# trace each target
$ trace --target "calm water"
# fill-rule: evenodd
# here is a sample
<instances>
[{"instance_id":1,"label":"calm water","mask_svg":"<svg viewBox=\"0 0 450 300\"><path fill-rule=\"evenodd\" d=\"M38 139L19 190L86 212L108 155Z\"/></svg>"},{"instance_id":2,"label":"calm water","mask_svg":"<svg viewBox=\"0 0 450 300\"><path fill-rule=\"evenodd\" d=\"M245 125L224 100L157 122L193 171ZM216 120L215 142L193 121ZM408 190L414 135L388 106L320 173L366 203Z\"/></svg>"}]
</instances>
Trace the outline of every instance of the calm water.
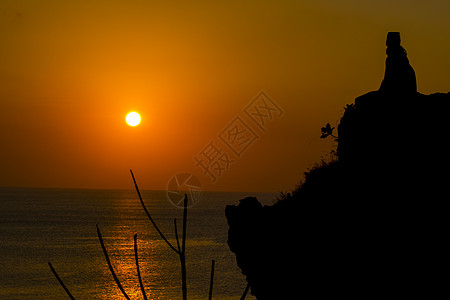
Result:
<instances>
[{"instance_id":1,"label":"calm water","mask_svg":"<svg viewBox=\"0 0 450 300\"><path fill-rule=\"evenodd\" d=\"M49 269L47 262L51 262L76 299L123 299L107 267L96 232L96 224L99 225L113 265L128 295L133 299L142 299L139 288L134 260L133 235L137 232L141 272L149 299L181 299L181 279L178 256L163 242L148 220L134 191L130 190L32 189L0 188L0 299L68 299ZM188 210L187 237L186 248L188 280L188 298L193 299L206 299L208 294L211 260L216 259L213 299L238 299L246 285L245 278L237 267L234 256L226 244L228 228L224 214L226 204L237 204L239 199L248 196L256 196L263 204L271 204L276 195L252 193L226 193L204 192L199 202ZM164 191L143 191L143 197L153 217L172 244L176 245L173 232L173 219L177 218L181 234L182 210L175 207L168 201Z\"/></svg>"}]
</instances>

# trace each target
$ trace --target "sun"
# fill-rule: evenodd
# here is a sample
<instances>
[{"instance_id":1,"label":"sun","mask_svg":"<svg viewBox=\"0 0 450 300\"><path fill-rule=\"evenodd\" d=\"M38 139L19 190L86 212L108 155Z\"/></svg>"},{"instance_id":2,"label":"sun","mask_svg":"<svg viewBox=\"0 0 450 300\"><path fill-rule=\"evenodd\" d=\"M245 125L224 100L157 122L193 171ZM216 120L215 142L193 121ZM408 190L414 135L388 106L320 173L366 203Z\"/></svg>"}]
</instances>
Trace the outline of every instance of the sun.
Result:
<instances>
[{"instance_id":1,"label":"sun","mask_svg":"<svg viewBox=\"0 0 450 300\"><path fill-rule=\"evenodd\" d=\"M129 112L126 117L126 121L128 125L133 127L139 125L140 121L141 123L141 118L139 114L136 112Z\"/></svg>"}]
</instances>

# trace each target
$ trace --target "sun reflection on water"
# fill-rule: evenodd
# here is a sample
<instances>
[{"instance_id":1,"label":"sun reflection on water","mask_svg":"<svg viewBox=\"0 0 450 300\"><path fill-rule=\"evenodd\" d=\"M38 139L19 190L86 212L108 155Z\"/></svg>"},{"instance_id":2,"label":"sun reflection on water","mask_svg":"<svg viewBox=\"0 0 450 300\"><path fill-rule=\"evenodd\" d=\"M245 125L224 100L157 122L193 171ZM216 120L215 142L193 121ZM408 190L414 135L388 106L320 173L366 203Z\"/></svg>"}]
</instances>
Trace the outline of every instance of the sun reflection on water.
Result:
<instances>
[{"instance_id":1,"label":"sun reflection on water","mask_svg":"<svg viewBox=\"0 0 450 300\"><path fill-rule=\"evenodd\" d=\"M141 207L137 205L135 199L129 200L126 204L122 202L117 211L117 218L110 228L102 231L104 241L112 264L118 278L128 296L132 299L142 299L142 293L139 284L135 259L133 237L136 232L138 235L137 239L138 251L139 265L146 295L150 299L175 299L180 295L178 291L181 291L181 281L179 286L172 284L179 281L179 270L177 257L159 238L149 225L147 220L143 216ZM123 294L117 286L105 262L100 271L105 279L106 286L101 294L101 299L124 299ZM122 210L123 206L127 206L129 211ZM178 293L172 297L174 291Z\"/></svg>"},{"instance_id":2,"label":"sun reflection on water","mask_svg":"<svg viewBox=\"0 0 450 300\"><path fill-rule=\"evenodd\" d=\"M122 293L114 281L97 238L93 236L95 224L99 226L113 269L130 299L142 299L135 261L133 236L137 233L137 240L140 270L146 294L149 299L181 299L181 277L179 257L167 245L152 226L133 192L125 191L121 194L115 190L113 194L97 195L95 204L97 207L91 212L93 223L83 225L86 229L86 238L75 244L77 250L72 253L83 253L78 261L72 265L73 275L62 269L62 264L56 262L68 285L73 290L74 296L83 295L82 299L124 299ZM211 258L216 260L215 295L221 299L236 299L235 295L240 295L245 287L245 280L235 265L235 259L226 246L226 224L222 210L202 208L201 205L190 209L188 215L188 232L186 244L186 253L188 292L189 298L196 299L208 297ZM167 201L164 194L159 198L154 195L145 195L143 199L151 199L147 204L157 224L172 245L176 245L173 219L182 220L182 210L176 208ZM70 282L70 278L80 279L78 283Z\"/></svg>"},{"instance_id":3,"label":"sun reflection on water","mask_svg":"<svg viewBox=\"0 0 450 300\"><path fill-rule=\"evenodd\" d=\"M148 220L134 191L105 190L11 189L6 191L8 196L2 205L4 227L0 237L3 277L0 283L0 299L65 299L67 296L48 267L47 262L51 262L62 279L76 299L124 299L109 270L96 233L96 223L100 230L113 267L125 290L131 299L142 299L134 258L134 234L138 235L139 262L146 293L149 299L181 299L181 275L179 258L161 239ZM235 257L227 247L227 225L223 210L229 199L240 199L240 195L204 193L206 200L189 209L186 248L188 295L189 299L202 299L208 296L211 260L215 259L216 263L213 298L218 299L237 299L245 288L245 279L236 265ZM173 219L182 220L182 210L176 208L167 200L165 191L143 191L143 197L156 222L171 244L176 245Z\"/></svg>"}]
</instances>

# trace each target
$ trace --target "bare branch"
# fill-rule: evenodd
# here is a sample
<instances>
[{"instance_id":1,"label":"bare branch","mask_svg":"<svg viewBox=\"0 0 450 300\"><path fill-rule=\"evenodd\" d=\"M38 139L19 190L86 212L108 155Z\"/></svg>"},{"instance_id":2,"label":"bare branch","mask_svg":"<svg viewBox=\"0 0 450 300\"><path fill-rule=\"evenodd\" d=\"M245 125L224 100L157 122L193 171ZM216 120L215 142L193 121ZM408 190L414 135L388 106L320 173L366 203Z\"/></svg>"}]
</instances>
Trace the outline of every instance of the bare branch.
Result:
<instances>
[{"instance_id":1,"label":"bare branch","mask_svg":"<svg viewBox=\"0 0 450 300\"><path fill-rule=\"evenodd\" d=\"M187 213L187 203L188 201L187 194L185 194L184 202L183 219L183 227L182 246L181 251L184 255L185 254L185 250L186 234Z\"/></svg>"},{"instance_id":2,"label":"bare branch","mask_svg":"<svg viewBox=\"0 0 450 300\"><path fill-rule=\"evenodd\" d=\"M178 250L181 253L180 243L179 240L177 226L177 222L175 217L174 219L174 228L175 234Z\"/></svg>"},{"instance_id":3,"label":"bare branch","mask_svg":"<svg viewBox=\"0 0 450 300\"><path fill-rule=\"evenodd\" d=\"M51 270L55 276L59 283L63 288L69 297L73 300L75 300L75 299L70 292L61 279L58 275L56 271L53 267L51 263L49 261L48 264Z\"/></svg>"},{"instance_id":4,"label":"bare branch","mask_svg":"<svg viewBox=\"0 0 450 300\"><path fill-rule=\"evenodd\" d=\"M183 227L181 253L179 254L180 258L181 267L182 279L182 288L183 300L187 300L187 277L186 273L185 252L186 233L187 213L187 203L188 201L187 194L185 194L184 202L183 221Z\"/></svg>"},{"instance_id":5,"label":"bare branch","mask_svg":"<svg viewBox=\"0 0 450 300\"><path fill-rule=\"evenodd\" d=\"M211 300L212 298L213 285L214 275L215 264L215 260L212 260L211 267L210 283L209 292L209 298L207 299Z\"/></svg>"},{"instance_id":6,"label":"bare branch","mask_svg":"<svg viewBox=\"0 0 450 300\"><path fill-rule=\"evenodd\" d=\"M139 266L138 257L137 239L137 234L135 234L134 237L134 244L135 260L136 264L137 272L138 277L141 291L145 300L147 300L147 298L142 280Z\"/></svg>"},{"instance_id":7,"label":"bare branch","mask_svg":"<svg viewBox=\"0 0 450 300\"><path fill-rule=\"evenodd\" d=\"M117 285L125 297L125 298L129 300L130 299L124 290L117 276L116 275L109 258L106 248L104 244L100 230L98 226L96 224L98 237L99 238L101 246L107 262L109 268Z\"/></svg>"},{"instance_id":8,"label":"bare branch","mask_svg":"<svg viewBox=\"0 0 450 300\"><path fill-rule=\"evenodd\" d=\"M247 285L244 291L242 296L241 296L240 300L244 300L245 299L250 287L249 283L247 283Z\"/></svg>"},{"instance_id":9,"label":"bare branch","mask_svg":"<svg viewBox=\"0 0 450 300\"><path fill-rule=\"evenodd\" d=\"M132 177L135 187L136 190L142 206L149 219L159 234L169 247L178 254L180 254L180 252L171 244L160 230L154 221L146 207L143 200L141 195L137 184L132 170L130 168L130 172L132 176Z\"/></svg>"}]
</instances>

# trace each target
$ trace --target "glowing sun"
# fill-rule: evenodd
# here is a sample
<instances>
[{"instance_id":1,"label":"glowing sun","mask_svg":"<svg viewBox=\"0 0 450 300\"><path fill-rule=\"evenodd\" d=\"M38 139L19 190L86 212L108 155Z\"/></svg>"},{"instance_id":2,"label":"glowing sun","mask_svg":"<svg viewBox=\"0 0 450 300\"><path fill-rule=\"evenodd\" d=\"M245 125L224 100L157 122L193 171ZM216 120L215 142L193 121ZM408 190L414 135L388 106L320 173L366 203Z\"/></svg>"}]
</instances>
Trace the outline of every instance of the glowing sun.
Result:
<instances>
[{"instance_id":1,"label":"glowing sun","mask_svg":"<svg viewBox=\"0 0 450 300\"><path fill-rule=\"evenodd\" d=\"M141 123L141 118L139 114L136 112L129 112L126 117L126 121L129 126L134 126L132 127L139 125L140 121Z\"/></svg>"}]
</instances>

